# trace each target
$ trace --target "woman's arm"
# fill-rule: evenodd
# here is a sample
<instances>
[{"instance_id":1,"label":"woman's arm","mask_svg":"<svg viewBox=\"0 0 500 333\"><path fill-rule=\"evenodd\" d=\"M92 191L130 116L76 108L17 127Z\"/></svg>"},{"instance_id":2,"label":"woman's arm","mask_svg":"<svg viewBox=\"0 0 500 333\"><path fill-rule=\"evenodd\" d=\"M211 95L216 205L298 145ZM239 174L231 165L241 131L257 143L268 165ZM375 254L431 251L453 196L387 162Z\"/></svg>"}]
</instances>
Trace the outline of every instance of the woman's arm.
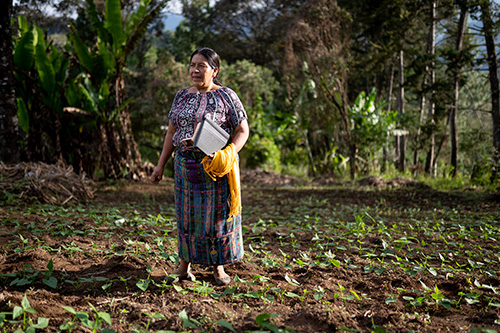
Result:
<instances>
[{"instance_id":1,"label":"woman's arm","mask_svg":"<svg viewBox=\"0 0 500 333\"><path fill-rule=\"evenodd\" d=\"M159 182L163 177L164 168L168 160L171 156L174 149L173 140L173 136L176 130L172 124L169 124L165 137L162 152L159 159L158 163L150 177L150 181L155 184L159 183Z\"/></svg>"},{"instance_id":2,"label":"woman's arm","mask_svg":"<svg viewBox=\"0 0 500 333\"><path fill-rule=\"evenodd\" d=\"M248 139L249 135L249 128L248 121L245 119L237 126L234 132L234 136L232 142L234 144L236 152L239 152L243 147Z\"/></svg>"}]
</instances>

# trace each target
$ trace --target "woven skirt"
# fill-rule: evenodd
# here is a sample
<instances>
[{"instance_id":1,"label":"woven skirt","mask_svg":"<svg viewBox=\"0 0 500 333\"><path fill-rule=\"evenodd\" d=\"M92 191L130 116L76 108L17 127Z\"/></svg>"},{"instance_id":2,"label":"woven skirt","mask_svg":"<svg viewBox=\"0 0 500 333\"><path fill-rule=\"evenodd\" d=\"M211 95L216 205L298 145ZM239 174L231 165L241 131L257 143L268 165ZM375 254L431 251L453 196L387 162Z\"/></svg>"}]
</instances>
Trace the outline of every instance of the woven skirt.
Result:
<instances>
[{"instance_id":1,"label":"woven skirt","mask_svg":"<svg viewBox=\"0 0 500 333\"><path fill-rule=\"evenodd\" d=\"M229 219L229 202L230 194L227 176L217 177L216 181L212 180L204 170L201 161L205 155L197 150L177 149L175 157L175 194L179 257L188 262L206 265L221 265L233 263L243 258L243 245L240 214Z\"/></svg>"}]
</instances>

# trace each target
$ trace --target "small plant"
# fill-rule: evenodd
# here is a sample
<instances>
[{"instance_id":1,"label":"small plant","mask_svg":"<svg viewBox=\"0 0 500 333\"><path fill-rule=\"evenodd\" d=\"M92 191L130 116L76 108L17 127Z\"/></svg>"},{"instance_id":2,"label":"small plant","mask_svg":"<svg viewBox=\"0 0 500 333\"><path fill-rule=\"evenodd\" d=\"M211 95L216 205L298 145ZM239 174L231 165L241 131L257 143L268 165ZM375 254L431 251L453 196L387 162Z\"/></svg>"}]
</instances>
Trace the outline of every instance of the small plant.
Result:
<instances>
[{"instance_id":1,"label":"small plant","mask_svg":"<svg viewBox=\"0 0 500 333\"><path fill-rule=\"evenodd\" d=\"M36 329L43 329L47 327L49 322L49 318L38 317L37 324L34 324L32 320L29 316L29 314L36 314L36 312L31 306L28 300L25 294L21 302L21 306L14 306L12 314L12 321L8 321L13 325L21 323L23 332L30 332L34 333ZM0 316L0 327L2 322L6 320L6 315L11 313L2 313ZM20 317L22 317L22 320L15 320Z\"/></svg>"},{"instance_id":2,"label":"small plant","mask_svg":"<svg viewBox=\"0 0 500 333\"><path fill-rule=\"evenodd\" d=\"M146 270L148 273L148 277L145 279L139 279L139 280L136 284L137 287L144 292L147 290L149 285L151 281L150 277L152 272L152 270L151 266L147 266Z\"/></svg>"},{"instance_id":3,"label":"small plant","mask_svg":"<svg viewBox=\"0 0 500 333\"><path fill-rule=\"evenodd\" d=\"M292 332L293 330L289 328L279 329L276 325L271 322L271 318L272 320L278 316L275 314L263 313L256 317L256 322L258 326L266 330L270 330L272 332L277 333L288 332Z\"/></svg>"},{"instance_id":4,"label":"small plant","mask_svg":"<svg viewBox=\"0 0 500 333\"><path fill-rule=\"evenodd\" d=\"M60 329L69 331L73 330L76 326L76 320L78 319L83 326L91 330L94 333L96 333L99 329L101 333L115 333L114 329L108 328L101 328L103 323L104 322L111 326L112 324L110 315L108 313L99 311L90 303L88 303L94 312L94 322L90 318L90 314L86 312L79 312L75 311L72 307L66 306L62 308L74 315L71 321L61 325Z\"/></svg>"},{"instance_id":5,"label":"small plant","mask_svg":"<svg viewBox=\"0 0 500 333\"><path fill-rule=\"evenodd\" d=\"M53 263L52 258L47 265L47 270L44 274L44 278L42 280L43 283L48 286L52 288L56 289L57 287L58 280L53 276L52 277L53 271Z\"/></svg>"},{"instance_id":6,"label":"small plant","mask_svg":"<svg viewBox=\"0 0 500 333\"><path fill-rule=\"evenodd\" d=\"M179 314L179 316L182 321L182 325L185 327L189 328L198 329L200 328L202 324L197 320L193 318L189 318L184 308Z\"/></svg>"}]
</instances>

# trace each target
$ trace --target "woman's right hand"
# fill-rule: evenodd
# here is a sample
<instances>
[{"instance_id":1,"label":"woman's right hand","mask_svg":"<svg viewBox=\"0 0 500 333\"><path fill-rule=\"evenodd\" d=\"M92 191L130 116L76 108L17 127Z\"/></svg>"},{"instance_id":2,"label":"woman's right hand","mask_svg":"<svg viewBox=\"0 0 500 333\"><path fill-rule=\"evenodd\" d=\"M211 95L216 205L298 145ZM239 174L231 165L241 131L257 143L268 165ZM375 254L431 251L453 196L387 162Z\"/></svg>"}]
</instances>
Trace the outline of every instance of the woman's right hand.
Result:
<instances>
[{"instance_id":1,"label":"woman's right hand","mask_svg":"<svg viewBox=\"0 0 500 333\"><path fill-rule=\"evenodd\" d=\"M162 180L163 176L163 168L156 166L151 175L150 179L151 183L156 184L157 184Z\"/></svg>"}]
</instances>

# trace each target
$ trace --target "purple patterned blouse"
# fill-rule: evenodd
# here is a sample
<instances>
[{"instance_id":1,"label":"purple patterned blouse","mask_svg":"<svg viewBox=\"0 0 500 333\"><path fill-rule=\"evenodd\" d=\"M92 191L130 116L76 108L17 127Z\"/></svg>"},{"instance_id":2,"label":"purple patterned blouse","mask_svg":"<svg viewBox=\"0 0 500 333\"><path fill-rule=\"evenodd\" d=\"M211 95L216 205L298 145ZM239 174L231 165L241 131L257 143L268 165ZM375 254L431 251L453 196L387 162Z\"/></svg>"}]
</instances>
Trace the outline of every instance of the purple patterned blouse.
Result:
<instances>
[{"instance_id":1,"label":"purple patterned blouse","mask_svg":"<svg viewBox=\"0 0 500 333\"><path fill-rule=\"evenodd\" d=\"M170 111L168 116L170 121L176 129L176 131L173 136L173 142L174 146L181 146L182 140L192 137L197 123L201 122L206 114L210 114L213 120L224 129L227 133L232 134L235 129L243 120L247 119L247 114L237 94L231 89L227 87L222 87L214 91L203 93L189 93L187 88L180 90L175 97Z\"/></svg>"}]
</instances>

